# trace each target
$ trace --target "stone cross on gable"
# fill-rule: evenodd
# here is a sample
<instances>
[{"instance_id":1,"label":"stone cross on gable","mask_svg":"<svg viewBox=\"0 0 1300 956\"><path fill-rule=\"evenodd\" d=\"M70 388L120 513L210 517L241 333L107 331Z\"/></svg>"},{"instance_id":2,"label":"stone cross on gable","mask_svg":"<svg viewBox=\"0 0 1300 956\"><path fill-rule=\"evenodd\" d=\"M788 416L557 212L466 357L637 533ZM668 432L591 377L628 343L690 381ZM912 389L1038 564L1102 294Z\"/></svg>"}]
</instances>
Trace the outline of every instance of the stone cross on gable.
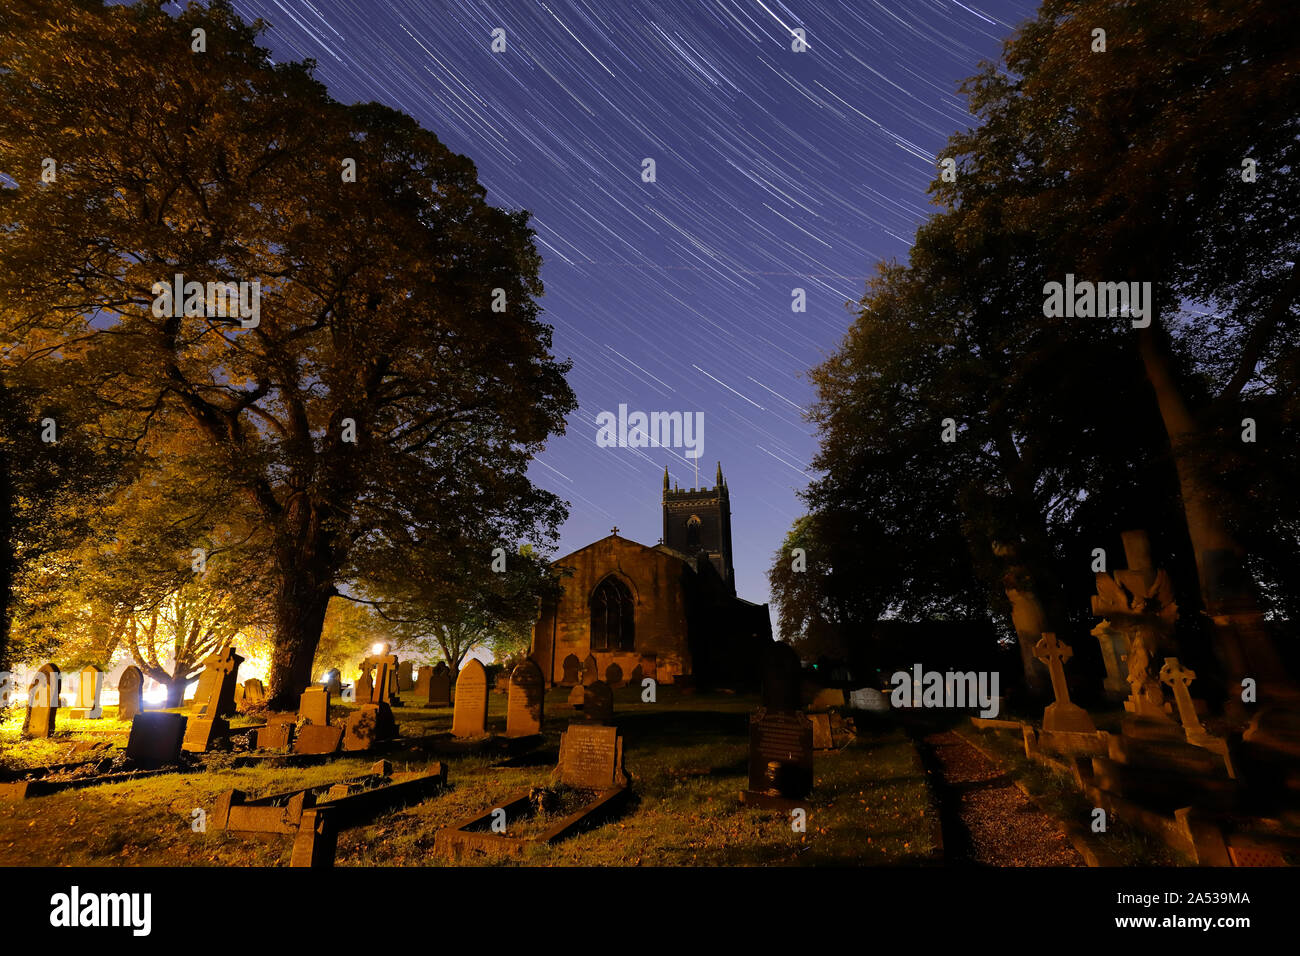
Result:
<instances>
[{"instance_id":1,"label":"stone cross on gable","mask_svg":"<svg viewBox=\"0 0 1300 956\"><path fill-rule=\"evenodd\" d=\"M611 534L615 536L617 536L619 530L617 526L613 526L611 530Z\"/></svg>"}]
</instances>

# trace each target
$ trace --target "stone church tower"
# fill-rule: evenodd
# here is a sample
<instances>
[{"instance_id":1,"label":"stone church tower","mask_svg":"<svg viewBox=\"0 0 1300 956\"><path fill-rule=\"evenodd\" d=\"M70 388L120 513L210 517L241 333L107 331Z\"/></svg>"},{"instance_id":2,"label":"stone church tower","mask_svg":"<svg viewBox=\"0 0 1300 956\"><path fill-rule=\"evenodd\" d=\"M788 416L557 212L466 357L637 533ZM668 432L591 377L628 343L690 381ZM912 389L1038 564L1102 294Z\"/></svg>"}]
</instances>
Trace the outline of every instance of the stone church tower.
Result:
<instances>
[{"instance_id":1,"label":"stone church tower","mask_svg":"<svg viewBox=\"0 0 1300 956\"><path fill-rule=\"evenodd\" d=\"M714 566L731 595L735 596L735 578L732 554L731 516L728 490L718 462L715 488L686 489L670 488L668 471L665 467L663 486L663 545L692 558L702 550Z\"/></svg>"}]
</instances>

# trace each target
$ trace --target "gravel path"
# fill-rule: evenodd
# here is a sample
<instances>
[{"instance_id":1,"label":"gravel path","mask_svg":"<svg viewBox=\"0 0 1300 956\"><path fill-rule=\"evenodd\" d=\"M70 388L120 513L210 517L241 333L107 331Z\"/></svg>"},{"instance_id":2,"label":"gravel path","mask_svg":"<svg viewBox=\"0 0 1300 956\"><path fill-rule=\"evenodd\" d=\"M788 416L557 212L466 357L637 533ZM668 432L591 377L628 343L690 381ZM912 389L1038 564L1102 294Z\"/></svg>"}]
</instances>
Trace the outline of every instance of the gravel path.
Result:
<instances>
[{"instance_id":1,"label":"gravel path","mask_svg":"<svg viewBox=\"0 0 1300 956\"><path fill-rule=\"evenodd\" d=\"M950 865L1015 866L1081 866L1085 863L1053 819L1036 808L1001 769L952 731L927 735L921 742L929 753L927 762L942 809L945 862Z\"/></svg>"}]
</instances>

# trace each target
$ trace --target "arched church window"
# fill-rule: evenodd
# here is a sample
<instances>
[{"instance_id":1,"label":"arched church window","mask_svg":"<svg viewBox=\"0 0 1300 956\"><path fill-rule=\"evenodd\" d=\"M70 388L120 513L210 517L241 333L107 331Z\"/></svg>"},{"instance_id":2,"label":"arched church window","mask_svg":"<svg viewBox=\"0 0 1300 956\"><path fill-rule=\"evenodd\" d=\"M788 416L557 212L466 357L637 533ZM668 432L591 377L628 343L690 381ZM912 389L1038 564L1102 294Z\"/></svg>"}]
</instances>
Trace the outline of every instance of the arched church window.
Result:
<instances>
[{"instance_id":1,"label":"arched church window","mask_svg":"<svg viewBox=\"0 0 1300 956\"><path fill-rule=\"evenodd\" d=\"M594 591L591 598L591 650L619 650L630 651L634 649L634 600L630 590L621 580L611 576L603 580Z\"/></svg>"},{"instance_id":2,"label":"arched church window","mask_svg":"<svg viewBox=\"0 0 1300 956\"><path fill-rule=\"evenodd\" d=\"M693 551L700 547L701 525L701 520L697 515L693 515L687 520L686 527L686 541L687 547Z\"/></svg>"}]
</instances>

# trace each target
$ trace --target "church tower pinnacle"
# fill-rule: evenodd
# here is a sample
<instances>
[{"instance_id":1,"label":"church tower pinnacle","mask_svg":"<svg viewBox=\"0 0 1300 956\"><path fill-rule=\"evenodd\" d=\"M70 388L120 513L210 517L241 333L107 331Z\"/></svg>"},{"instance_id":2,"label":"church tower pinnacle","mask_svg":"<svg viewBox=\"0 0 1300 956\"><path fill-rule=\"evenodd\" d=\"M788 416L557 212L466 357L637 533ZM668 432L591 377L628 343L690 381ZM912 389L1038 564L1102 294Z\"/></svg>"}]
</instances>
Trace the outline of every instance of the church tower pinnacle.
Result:
<instances>
[{"instance_id":1,"label":"church tower pinnacle","mask_svg":"<svg viewBox=\"0 0 1300 956\"><path fill-rule=\"evenodd\" d=\"M735 593L729 493L718 461L714 488L670 489L666 468L663 495L663 541L666 546L692 557L704 553L717 571L731 594Z\"/></svg>"}]
</instances>

